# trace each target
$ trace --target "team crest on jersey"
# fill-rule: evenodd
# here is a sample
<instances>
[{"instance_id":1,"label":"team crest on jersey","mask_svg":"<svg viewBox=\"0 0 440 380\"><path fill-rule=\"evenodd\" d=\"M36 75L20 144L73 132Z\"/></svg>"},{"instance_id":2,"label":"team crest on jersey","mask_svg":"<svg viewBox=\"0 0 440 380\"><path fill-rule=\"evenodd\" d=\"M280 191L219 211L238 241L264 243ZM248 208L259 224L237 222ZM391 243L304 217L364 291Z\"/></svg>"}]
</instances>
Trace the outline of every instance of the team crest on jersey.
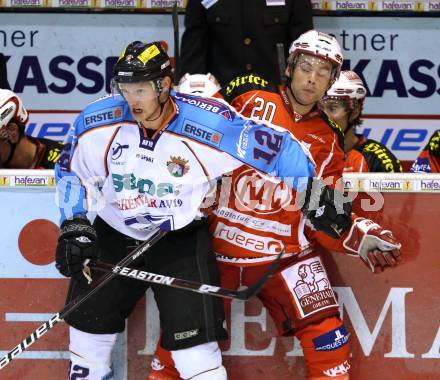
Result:
<instances>
[{"instance_id":1,"label":"team crest on jersey","mask_svg":"<svg viewBox=\"0 0 440 380\"><path fill-rule=\"evenodd\" d=\"M188 164L188 160L186 160L183 158L179 156L175 157L176 156L171 156L169 162L168 160L166 164L168 170L172 176L177 177L181 177L188 172L190 168Z\"/></svg>"}]
</instances>

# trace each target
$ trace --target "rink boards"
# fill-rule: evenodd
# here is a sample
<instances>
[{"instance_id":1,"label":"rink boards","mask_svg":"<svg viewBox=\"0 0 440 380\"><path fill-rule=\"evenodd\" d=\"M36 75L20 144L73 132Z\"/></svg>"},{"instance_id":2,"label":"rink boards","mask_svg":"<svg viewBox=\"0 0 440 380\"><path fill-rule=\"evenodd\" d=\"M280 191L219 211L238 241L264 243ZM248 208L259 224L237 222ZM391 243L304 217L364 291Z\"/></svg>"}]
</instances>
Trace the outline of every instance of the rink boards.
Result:
<instances>
[{"instance_id":1,"label":"rink boards","mask_svg":"<svg viewBox=\"0 0 440 380\"><path fill-rule=\"evenodd\" d=\"M403 261L399 267L378 275L371 274L359 260L339 254L327 254L323 255L331 279L338 296L343 316L353 339L352 380L361 380L373 377L383 379L435 379L440 377L440 312L438 305L438 295L440 291L440 272L438 244L440 201L440 175L397 175L353 174L344 178L346 186L352 195L359 190L354 202L356 213L372 218L391 229L402 243ZM52 258L58 231L58 215L54 201L54 180L52 171L4 171L0 172L0 202L1 206L0 233L1 248L0 261L0 349L2 356L41 324L62 308L68 282L55 271ZM303 359L298 342L291 338L274 338L275 332L272 321L258 301L253 300L246 303L238 302L233 303L231 322L231 341L223 343L224 359L231 380L305 378ZM127 321L127 331L119 336L119 343L114 355L116 379L139 380L144 379L153 353L158 332L158 316L151 293L147 293L147 297L139 303L132 317ZM0 373L0 379L27 380L38 378L49 380L66 378L68 350L67 327L62 322Z\"/></svg>"}]
</instances>

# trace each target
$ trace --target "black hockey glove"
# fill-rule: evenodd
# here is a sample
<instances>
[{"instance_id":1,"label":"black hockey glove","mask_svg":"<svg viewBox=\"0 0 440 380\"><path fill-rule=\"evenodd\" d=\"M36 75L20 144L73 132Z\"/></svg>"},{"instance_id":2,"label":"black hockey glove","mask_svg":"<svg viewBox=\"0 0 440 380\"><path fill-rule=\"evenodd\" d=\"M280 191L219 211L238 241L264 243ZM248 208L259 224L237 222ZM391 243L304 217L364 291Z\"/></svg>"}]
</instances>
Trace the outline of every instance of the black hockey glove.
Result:
<instances>
[{"instance_id":1,"label":"black hockey glove","mask_svg":"<svg viewBox=\"0 0 440 380\"><path fill-rule=\"evenodd\" d=\"M310 221L315 229L323 232L336 239L340 238L343 233L349 230L352 224L351 214L352 208L351 202L347 202L342 193L326 185L320 180L310 178L307 185L307 190L302 193L299 201L302 206L301 210Z\"/></svg>"},{"instance_id":2,"label":"black hockey glove","mask_svg":"<svg viewBox=\"0 0 440 380\"><path fill-rule=\"evenodd\" d=\"M73 277L77 279L84 279L83 270L83 264L86 259L91 258L98 259L98 252L97 235L95 230L87 219L81 218L75 218L72 220L67 220L62 223L56 251L56 267L61 274L67 277Z\"/></svg>"}]
</instances>

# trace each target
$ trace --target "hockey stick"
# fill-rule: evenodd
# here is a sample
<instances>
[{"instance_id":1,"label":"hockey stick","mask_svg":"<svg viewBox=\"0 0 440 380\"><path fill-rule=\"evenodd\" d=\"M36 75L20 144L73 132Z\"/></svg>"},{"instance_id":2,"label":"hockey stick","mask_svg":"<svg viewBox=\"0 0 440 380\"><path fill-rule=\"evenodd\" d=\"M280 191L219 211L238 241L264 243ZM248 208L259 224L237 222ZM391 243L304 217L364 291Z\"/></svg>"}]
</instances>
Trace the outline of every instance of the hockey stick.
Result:
<instances>
[{"instance_id":1,"label":"hockey stick","mask_svg":"<svg viewBox=\"0 0 440 380\"><path fill-rule=\"evenodd\" d=\"M59 322L60 322L69 314L81 304L88 299L100 289L109 281L118 275L111 272L101 277L94 282L92 282L90 290L86 293L76 298L70 302L60 311L34 331L19 344L6 354L0 361L0 370L2 369L45 334ZM121 266L125 266L132 262L149 249L153 245L164 236L166 232L162 231L158 228L157 228L147 241L143 242L141 245L131 252L116 265Z\"/></svg>"},{"instance_id":2,"label":"hockey stick","mask_svg":"<svg viewBox=\"0 0 440 380\"><path fill-rule=\"evenodd\" d=\"M199 293L206 294L223 298L228 298L242 300L247 300L256 294L264 285L269 278L275 271L284 252L284 248L277 256L269 268L261 277L257 282L243 290L233 290L197 282L149 272L136 269L120 265L114 265L100 261L92 260L87 264L94 269L138 280L145 282L158 284L172 287Z\"/></svg>"},{"instance_id":3,"label":"hockey stick","mask_svg":"<svg viewBox=\"0 0 440 380\"><path fill-rule=\"evenodd\" d=\"M286 84L285 65L286 64L284 50L284 44L282 43L277 43L276 45L277 55L277 59L279 71L280 77L279 75L280 80L280 84L284 85Z\"/></svg>"},{"instance_id":4,"label":"hockey stick","mask_svg":"<svg viewBox=\"0 0 440 380\"><path fill-rule=\"evenodd\" d=\"M175 1L175 2L172 9L172 18L174 37L174 58L175 74L176 72L175 78L180 75L179 70L178 72L180 60L180 52L179 31L179 24L177 6L177 1Z\"/></svg>"},{"instance_id":5,"label":"hockey stick","mask_svg":"<svg viewBox=\"0 0 440 380\"><path fill-rule=\"evenodd\" d=\"M10 89L7 78L7 71L6 58L1 52L0 54L0 88L5 89Z\"/></svg>"}]
</instances>

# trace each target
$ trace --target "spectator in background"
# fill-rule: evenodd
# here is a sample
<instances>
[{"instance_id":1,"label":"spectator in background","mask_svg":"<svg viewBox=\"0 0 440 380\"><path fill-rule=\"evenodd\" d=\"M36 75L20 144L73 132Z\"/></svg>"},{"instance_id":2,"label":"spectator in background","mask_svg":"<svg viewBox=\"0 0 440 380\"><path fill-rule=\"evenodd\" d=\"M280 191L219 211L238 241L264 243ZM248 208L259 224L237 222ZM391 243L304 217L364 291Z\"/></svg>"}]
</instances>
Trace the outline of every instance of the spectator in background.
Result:
<instances>
[{"instance_id":1,"label":"spectator in background","mask_svg":"<svg viewBox=\"0 0 440 380\"><path fill-rule=\"evenodd\" d=\"M290 42L296 39L299 35L313 27L311 5L310 0L193 0L188 0L185 17L185 31L182 38L179 77L186 73L212 73L219 81L222 86L226 85L228 81L239 74L257 72L266 79L274 83L280 83L284 73L284 65ZM277 43L283 44L282 51L284 57L277 55Z\"/></svg>"},{"instance_id":2,"label":"spectator in background","mask_svg":"<svg viewBox=\"0 0 440 380\"><path fill-rule=\"evenodd\" d=\"M345 151L347 155L344 172L392 172L390 173L402 172L402 168L400 162L388 148L379 142L365 138L359 128L362 122L361 118L363 106L366 94L366 90L361 79L354 71L342 71L339 78L327 92L327 95L320 101L320 106L341 128L344 133L344 139Z\"/></svg>"},{"instance_id":3,"label":"spectator in background","mask_svg":"<svg viewBox=\"0 0 440 380\"><path fill-rule=\"evenodd\" d=\"M440 129L435 131L427 144L411 167L410 172L419 173L440 173Z\"/></svg>"},{"instance_id":4,"label":"spectator in background","mask_svg":"<svg viewBox=\"0 0 440 380\"><path fill-rule=\"evenodd\" d=\"M0 89L0 168L17 169L53 169L60 155L62 148L62 144L58 142L46 139L38 139L25 135L25 126L28 120L28 114L20 98L13 92L9 90Z\"/></svg>"}]
</instances>

